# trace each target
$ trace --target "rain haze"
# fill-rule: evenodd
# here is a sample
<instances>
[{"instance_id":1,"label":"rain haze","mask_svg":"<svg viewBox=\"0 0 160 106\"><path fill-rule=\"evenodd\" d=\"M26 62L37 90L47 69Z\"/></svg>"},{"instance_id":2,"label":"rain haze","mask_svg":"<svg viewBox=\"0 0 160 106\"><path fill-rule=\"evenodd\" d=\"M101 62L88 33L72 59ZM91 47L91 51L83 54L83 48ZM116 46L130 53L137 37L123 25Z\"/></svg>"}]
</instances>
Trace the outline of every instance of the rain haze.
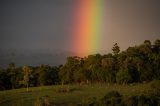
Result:
<instances>
[{"instance_id":1,"label":"rain haze","mask_svg":"<svg viewBox=\"0 0 160 106\"><path fill-rule=\"evenodd\" d=\"M75 5L77 0L1 0L0 3L0 67L6 67L9 62L14 62L19 66L27 64L32 65L46 64L55 65L59 65L64 63L66 57L72 55L77 52L72 49L72 43L73 41L72 35L74 16L76 7ZM155 41L155 40L160 38L160 0L105 0L105 9L104 13L105 17L105 35L101 39L102 44L95 53L106 53L111 52L111 49L114 43L118 43L122 51L128 47L140 44L145 40Z\"/></svg>"}]
</instances>

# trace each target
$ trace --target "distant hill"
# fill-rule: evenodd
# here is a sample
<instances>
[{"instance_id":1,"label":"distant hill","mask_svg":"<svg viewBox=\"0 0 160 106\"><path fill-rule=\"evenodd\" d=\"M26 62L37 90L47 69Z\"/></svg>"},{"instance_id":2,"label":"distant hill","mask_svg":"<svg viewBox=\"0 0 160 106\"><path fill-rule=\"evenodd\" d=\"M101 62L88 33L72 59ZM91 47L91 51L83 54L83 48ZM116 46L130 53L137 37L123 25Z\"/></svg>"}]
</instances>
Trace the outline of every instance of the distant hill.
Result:
<instances>
[{"instance_id":1,"label":"distant hill","mask_svg":"<svg viewBox=\"0 0 160 106\"><path fill-rule=\"evenodd\" d=\"M12 50L0 50L0 67L3 68L7 67L8 64L12 62L14 62L16 65L17 66L29 65L36 66L42 64L47 64L53 66L57 66L63 64L64 64L66 57L74 55L74 53L68 51L60 50L47 50L49 49L43 50L23 50L25 49L21 50L14 49Z\"/></svg>"}]
</instances>

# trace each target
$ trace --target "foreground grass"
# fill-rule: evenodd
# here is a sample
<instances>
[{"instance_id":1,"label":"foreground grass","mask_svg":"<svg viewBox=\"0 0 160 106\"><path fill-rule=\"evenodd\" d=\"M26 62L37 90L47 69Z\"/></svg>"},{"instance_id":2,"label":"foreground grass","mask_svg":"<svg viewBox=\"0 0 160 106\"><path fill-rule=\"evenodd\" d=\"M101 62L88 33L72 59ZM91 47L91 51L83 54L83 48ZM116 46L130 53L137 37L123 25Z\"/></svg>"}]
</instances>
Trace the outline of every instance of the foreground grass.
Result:
<instances>
[{"instance_id":1,"label":"foreground grass","mask_svg":"<svg viewBox=\"0 0 160 106\"><path fill-rule=\"evenodd\" d=\"M50 97L54 104L59 105L57 106L70 105L75 105L82 102L83 101L90 97L95 97L98 99L102 98L105 94L111 91L117 91L125 96L142 95L140 94L148 95L152 90L149 83L145 83L147 84L139 84L125 85L107 84L103 84L85 85L81 86L77 85L69 85L69 87L71 90L71 92L63 93L56 92L62 87L61 85L48 86L38 87L33 87L29 89L30 91L28 92L27 93L25 88L20 89L8 90L4 91L0 91L0 106L34 106L34 103L37 98L42 97L47 95ZM66 86L62 86L64 87L66 87Z\"/></svg>"}]
</instances>

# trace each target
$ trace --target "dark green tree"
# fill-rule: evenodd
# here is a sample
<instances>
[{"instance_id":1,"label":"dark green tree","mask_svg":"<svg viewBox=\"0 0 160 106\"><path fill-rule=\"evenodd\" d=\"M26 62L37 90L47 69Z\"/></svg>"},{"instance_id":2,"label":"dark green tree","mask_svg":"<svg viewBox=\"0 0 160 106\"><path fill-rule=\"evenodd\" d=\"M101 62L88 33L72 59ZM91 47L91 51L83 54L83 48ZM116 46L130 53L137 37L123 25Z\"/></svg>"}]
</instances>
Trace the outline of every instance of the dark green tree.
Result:
<instances>
[{"instance_id":1,"label":"dark green tree","mask_svg":"<svg viewBox=\"0 0 160 106\"><path fill-rule=\"evenodd\" d=\"M112 83L116 81L115 77L116 75L115 66L115 64L116 66L115 61L113 57L105 57L107 58L103 58L102 61L102 67L103 71L104 71L106 72L102 74L105 74L105 78L104 78L106 82Z\"/></svg>"},{"instance_id":2,"label":"dark green tree","mask_svg":"<svg viewBox=\"0 0 160 106\"><path fill-rule=\"evenodd\" d=\"M115 43L112 49L114 55L118 55L119 51L120 53L120 48L117 43Z\"/></svg>"}]
</instances>

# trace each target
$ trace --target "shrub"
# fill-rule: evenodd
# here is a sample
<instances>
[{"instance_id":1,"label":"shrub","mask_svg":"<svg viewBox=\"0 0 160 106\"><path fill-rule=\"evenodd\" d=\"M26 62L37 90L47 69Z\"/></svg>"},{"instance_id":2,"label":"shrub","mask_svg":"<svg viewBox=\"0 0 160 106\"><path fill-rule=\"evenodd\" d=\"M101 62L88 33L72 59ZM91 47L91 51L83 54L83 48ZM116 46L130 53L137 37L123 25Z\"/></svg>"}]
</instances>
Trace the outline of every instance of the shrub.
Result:
<instances>
[{"instance_id":1,"label":"shrub","mask_svg":"<svg viewBox=\"0 0 160 106\"><path fill-rule=\"evenodd\" d=\"M159 102L159 98L155 97L157 96L152 96L148 97L144 95L139 95L141 96L132 96L127 98L123 101L125 105L126 106L159 106L160 105Z\"/></svg>"},{"instance_id":2,"label":"shrub","mask_svg":"<svg viewBox=\"0 0 160 106\"><path fill-rule=\"evenodd\" d=\"M159 101L156 97L156 96L153 97L152 95L150 98L143 95L140 95L138 98L138 106L158 106L158 101Z\"/></svg>"},{"instance_id":3,"label":"shrub","mask_svg":"<svg viewBox=\"0 0 160 106\"><path fill-rule=\"evenodd\" d=\"M121 95L116 91L112 91L108 93L101 99L101 100L99 104L101 105L99 106L107 106L105 105L110 106L122 106L121 97Z\"/></svg>"},{"instance_id":4,"label":"shrub","mask_svg":"<svg viewBox=\"0 0 160 106\"><path fill-rule=\"evenodd\" d=\"M138 102L138 98L136 96L132 96L127 98L123 101L126 106L137 106Z\"/></svg>"},{"instance_id":5,"label":"shrub","mask_svg":"<svg viewBox=\"0 0 160 106\"><path fill-rule=\"evenodd\" d=\"M96 97L91 97L86 100L83 100L81 106L97 106L98 104Z\"/></svg>"}]
</instances>

